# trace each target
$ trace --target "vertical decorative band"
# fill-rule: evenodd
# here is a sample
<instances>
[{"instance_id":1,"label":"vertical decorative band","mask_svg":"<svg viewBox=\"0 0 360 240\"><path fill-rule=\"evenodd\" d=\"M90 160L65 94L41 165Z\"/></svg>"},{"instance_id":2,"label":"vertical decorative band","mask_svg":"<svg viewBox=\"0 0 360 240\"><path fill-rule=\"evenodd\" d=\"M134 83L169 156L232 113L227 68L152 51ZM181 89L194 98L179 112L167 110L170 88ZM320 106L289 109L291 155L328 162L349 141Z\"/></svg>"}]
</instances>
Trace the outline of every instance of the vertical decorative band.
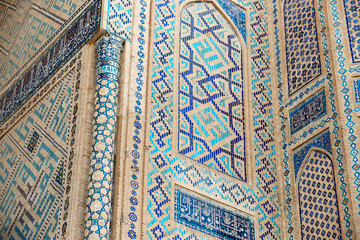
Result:
<instances>
[{"instance_id":1,"label":"vertical decorative band","mask_svg":"<svg viewBox=\"0 0 360 240\"><path fill-rule=\"evenodd\" d=\"M93 240L94 239L109 239L110 233L111 208L113 160L117 102L118 86L118 80L120 60L120 54L122 50L122 40L112 35L106 34L97 42L96 47L97 58L96 65L97 69L96 76L95 99L94 121L93 130L93 141L90 166L87 202L87 213L85 221L85 239Z\"/></svg>"}]
</instances>

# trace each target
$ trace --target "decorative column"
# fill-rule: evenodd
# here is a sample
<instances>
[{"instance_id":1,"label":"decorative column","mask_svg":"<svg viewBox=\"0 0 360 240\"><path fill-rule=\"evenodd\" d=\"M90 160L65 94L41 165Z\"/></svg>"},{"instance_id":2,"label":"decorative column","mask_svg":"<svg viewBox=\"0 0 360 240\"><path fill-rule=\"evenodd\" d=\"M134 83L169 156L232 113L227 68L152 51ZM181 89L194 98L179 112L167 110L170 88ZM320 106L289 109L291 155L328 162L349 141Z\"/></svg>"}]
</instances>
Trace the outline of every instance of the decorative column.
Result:
<instances>
[{"instance_id":1,"label":"decorative column","mask_svg":"<svg viewBox=\"0 0 360 240\"><path fill-rule=\"evenodd\" d=\"M98 239L110 239L111 205L113 177L114 145L116 118L120 56L122 49L122 39L106 33L96 42L96 50L97 56L96 67L95 108L94 112L93 141L90 166L87 202L87 213L85 221L85 239L93 240Z\"/></svg>"}]
</instances>

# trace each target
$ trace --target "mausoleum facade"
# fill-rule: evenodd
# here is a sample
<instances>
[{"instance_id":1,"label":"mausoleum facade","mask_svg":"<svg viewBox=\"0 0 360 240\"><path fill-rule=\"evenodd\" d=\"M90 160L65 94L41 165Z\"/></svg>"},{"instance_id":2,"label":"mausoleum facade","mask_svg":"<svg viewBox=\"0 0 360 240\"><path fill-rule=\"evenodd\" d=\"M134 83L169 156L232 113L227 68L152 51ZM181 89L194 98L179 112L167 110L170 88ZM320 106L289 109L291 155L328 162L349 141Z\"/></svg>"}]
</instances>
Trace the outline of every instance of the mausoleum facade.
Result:
<instances>
[{"instance_id":1,"label":"mausoleum facade","mask_svg":"<svg viewBox=\"0 0 360 240\"><path fill-rule=\"evenodd\" d=\"M167 0L2 0L0 4L0 239L59 239L63 240L86 239L143 239L160 240L231 239L235 240L280 239L358 239L360 235L360 167L359 163L360 97L360 2L356 0Z\"/></svg>"}]
</instances>

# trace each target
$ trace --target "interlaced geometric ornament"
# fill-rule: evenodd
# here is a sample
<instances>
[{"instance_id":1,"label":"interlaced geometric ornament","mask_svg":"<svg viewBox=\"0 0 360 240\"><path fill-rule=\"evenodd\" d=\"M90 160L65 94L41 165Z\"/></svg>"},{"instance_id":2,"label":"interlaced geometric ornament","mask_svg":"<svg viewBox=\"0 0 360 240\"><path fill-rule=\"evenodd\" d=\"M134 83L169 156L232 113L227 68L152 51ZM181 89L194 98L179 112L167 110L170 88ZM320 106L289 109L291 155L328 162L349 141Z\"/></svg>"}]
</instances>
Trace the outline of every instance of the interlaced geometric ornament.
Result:
<instances>
[{"instance_id":1,"label":"interlaced geometric ornament","mask_svg":"<svg viewBox=\"0 0 360 240\"><path fill-rule=\"evenodd\" d=\"M183 155L212 168L246 182L245 161L245 141L243 76L242 67L242 53L240 41L234 30L212 3L197 2L185 6L181 15L180 52L178 96L178 109L179 113L178 124L178 152Z\"/></svg>"},{"instance_id":2,"label":"interlaced geometric ornament","mask_svg":"<svg viewBox=\"0 0 360 240\"><path fill-rule=\"evenodd\" d=\"M360 17L360 1L352 0L344 0L344 3L346 18L347 27L349 39L352 58L353 63L354 62L360 62L360 27L359 23Z\"/></svg>"},{"instance_id":3,"label":"interlaced geometric ornament","mask_svg":"<svg viewBox=\"0 0 360 240\"><path fill-rule=\"evenodd\" d=\"M291 95L307 84L321 74L321 66L319 48L317 33L316 18L315 13L314 0L286 0L284 8L285 37L286 43L286 56L288 79L288 93Z\"/></svg>"},{"instance_id":4,"label":"interlaced geometric ornament","mask_svg":"<svg viewBox=\"0 0 360 240\"><path fill-rule=\"evenodd\" d=\"M331 159L327 155L317 151L312 151L304 167L298 182L299 188L299 199L300 205L301 225L302 239L341 239L340 219L339 216L336 190L333 167Z\"/></svg>"}]
</instances>

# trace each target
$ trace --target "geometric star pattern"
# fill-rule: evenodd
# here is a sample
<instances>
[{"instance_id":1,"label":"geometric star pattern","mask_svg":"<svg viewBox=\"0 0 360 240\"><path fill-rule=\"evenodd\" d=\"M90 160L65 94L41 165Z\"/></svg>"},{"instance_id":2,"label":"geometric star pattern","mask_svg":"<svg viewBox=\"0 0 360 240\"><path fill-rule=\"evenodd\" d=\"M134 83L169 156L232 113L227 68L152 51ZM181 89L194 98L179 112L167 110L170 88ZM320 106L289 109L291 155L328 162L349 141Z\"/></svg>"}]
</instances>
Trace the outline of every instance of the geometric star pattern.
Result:
<instances>
[{"instance_id":1,"label":"geometric star pattern","mask_svg":"<svg viewBox=\"0 0 360 240\"><path fill-rule=\"evenodd\" d=\"M245 136L244 113L244 94L243 87L241 47L240 42L234 30L212 3L193 3L185 6L181 16L179 82L179 104L178 149L179 153L229 175L246 181L245 164Z\"/></svg>"}]
</instances>

